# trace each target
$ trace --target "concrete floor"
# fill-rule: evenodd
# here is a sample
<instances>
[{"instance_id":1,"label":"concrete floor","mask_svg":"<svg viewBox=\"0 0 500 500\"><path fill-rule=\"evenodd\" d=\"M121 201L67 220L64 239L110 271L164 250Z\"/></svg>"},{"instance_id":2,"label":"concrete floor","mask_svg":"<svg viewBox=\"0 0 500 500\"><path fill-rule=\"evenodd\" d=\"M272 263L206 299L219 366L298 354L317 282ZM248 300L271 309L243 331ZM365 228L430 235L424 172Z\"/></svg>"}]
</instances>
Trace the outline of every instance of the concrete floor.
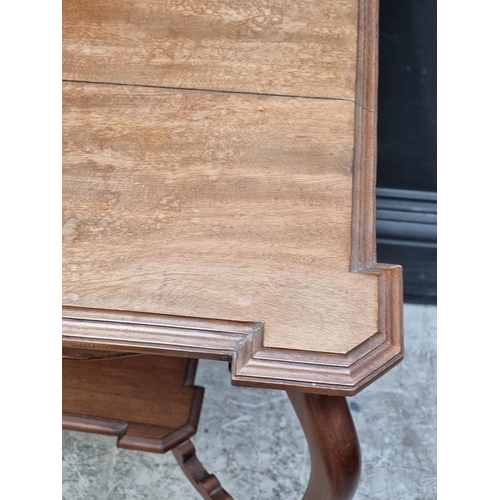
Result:
<instances>
[{"instance_id":1,"label":"concrete floor","mask_svg":"<svg viewBox=\"0 0 500 500\"><path fill-rule=\"evenodd\" d=\"M406 356L403 362L357 396L349 399L363 454L363 470L355 500L428 500L436 498L436 308L432 306L405 305L405 336ZM216 474L226 490L238 500L299 500L307 485L309 472L309 456L301 428L285 393L278 391L234 387L230 385L227 363L200 361L196 383L205 387L205 398L197 435L193 439L198 456L209 472ZM117 449L116 438L65 431L63 435L63 500L70 500L178 500L196 500L200 498L181 471L171 453L160 455Z\"/></svg>"}]
</instances>

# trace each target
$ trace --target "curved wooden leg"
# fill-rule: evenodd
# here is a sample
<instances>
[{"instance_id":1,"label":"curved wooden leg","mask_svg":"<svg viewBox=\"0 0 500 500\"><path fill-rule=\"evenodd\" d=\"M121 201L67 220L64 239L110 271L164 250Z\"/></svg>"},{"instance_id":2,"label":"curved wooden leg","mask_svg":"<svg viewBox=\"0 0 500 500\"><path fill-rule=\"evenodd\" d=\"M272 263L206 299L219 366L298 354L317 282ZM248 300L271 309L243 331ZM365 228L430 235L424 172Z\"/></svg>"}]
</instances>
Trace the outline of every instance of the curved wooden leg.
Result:
<instances>
[{"instance_id":1,"label":"curved wooden leg","mask_svg":"<svg viewBox=\"0 0 500 500\"><path fill-rule=\"evenodd\" d=\"M358 484L361 465L361 457L359 444L353 421L345 398L288 391L289 398L296 412L305 434L308 444L311 457L311 474L309 484L303 500L349 500L353 498Z\"/></svg>"},{"instance_id":2,"label":"curved wooden leg","mask_svg":"<svg viewBox=\"0 0 500 500\"><path fill-rule=\"evenodd\" d=\"M214 475L208 473L196 456L196 451L192 442L188 440L178 446L172 450L175 457L185 474L204 499L209 500L233 500L233 498L223 489L218 480Z\"/></svg>"}]
</instances>

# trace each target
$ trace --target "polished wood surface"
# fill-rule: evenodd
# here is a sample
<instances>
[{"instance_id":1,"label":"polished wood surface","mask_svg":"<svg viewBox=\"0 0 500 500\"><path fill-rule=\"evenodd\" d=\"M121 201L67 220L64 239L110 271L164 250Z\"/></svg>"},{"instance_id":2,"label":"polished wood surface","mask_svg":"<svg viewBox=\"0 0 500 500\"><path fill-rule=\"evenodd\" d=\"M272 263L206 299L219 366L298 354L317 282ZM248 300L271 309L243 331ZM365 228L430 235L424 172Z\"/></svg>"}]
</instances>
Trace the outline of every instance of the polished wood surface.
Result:
<instances>
[{"instance_id":1,"label":"polished wood surface","mask_svg":"<svg viewBox=\"0 0 500 500\"><path fill-rule=\"evenodd\" d=\"M361 456L359 444L355 428L346 399L341 397L307 394L289 391L288 396L296 412L305 434L308 443L311 460L311 474L308 487L302 500L351 500L354 496L359 480L361 465Z\"/></svg>"},{"instance_id":2,"label":"polished wood surface","mask_svg":"<svg viewBox=\"0 0 500 500\"><path fill-rule=\"evenodd\" d=\"M354 104L347 102L170 91L160 89L65 83L64 90L63 249L63 303L82 307L142 311L174 315L263 322L265 346L344 354L378 332L378 279L374 276L349 273L354 122Z\"/></svg>"},{"instance_id":3,"label":"polished wood surface","mask_svg":"<svg viewBox=\"0 0 500 500\"><path fill-rule=\"evenodd\" d=\"M91 1L64 2L64 78L63 97L63 196L63 339L66 347L232 359L232 383L336 394L354 394L402 359L402 313L401 268L375 262L375 188L378 6L377 0L338 0L331 2L265 1L265 8L250 2L180 2ZM282 40L272 38L293 20L295 29ZM283 6L286 19L275 25L270 21ZM305 64L292 80L283 68L299 68ZM163 36L171 46L172 59L166 59ZM240 25L227 17L227 12L241 14ZM159 60L148 58L155 43ZM183 46L190 65L178 57ZM262 23L262 31L247 28L256 22ZM246 67L231 50L245 55ZM330 81L331 94L323 93L325 81ZM273 61L272 72L267 65L278 54L282 64ZM335 51L335 63L323 64ZM324 58L314 54L319 42ZM343 67L346 53L353 66ZM354 91L344 94L336 84ZM320 31L327 21L330 31ZM221 48L217 58L213 47Z\"/></svg>"},{"instance_id":4,"label":"polished wood surface","mask_svg":"<svg viewBox=\"0 0 500 500\"><path fill-rule=\"evenodd\" d=\"M162 453L169 450L190 438L196 431L200 413L203 394L203 389L193 386L197 360L181 358L172 358L161 356L142 355L103 360L98 358L91 361L63 360L62 373L63 384L62 389L63 429L114 435L118 436L118 447Z\"/></svg>"},{"instance_id":5,"label":"polished wood surface","mask_svg":"<svg viewBox=\"0 0 500 500\"><path fill-rule=\"evenodd\" d=\"M63 0L63 78L72 80L274 94L317 96L355 100L358 2L353 0L317 1L297 0L268 0L256 2L248 0Z\"/></svg>"}]
</instances>

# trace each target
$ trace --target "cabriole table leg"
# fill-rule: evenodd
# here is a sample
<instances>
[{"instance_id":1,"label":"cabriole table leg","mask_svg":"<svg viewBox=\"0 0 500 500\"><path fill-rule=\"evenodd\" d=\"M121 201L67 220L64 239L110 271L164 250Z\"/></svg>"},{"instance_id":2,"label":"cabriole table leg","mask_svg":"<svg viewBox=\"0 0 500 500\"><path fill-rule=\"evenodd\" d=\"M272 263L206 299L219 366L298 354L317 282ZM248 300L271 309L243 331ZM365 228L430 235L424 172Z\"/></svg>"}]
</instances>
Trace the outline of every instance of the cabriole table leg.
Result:
<instances>
[{"instance_id":1,"label":"cabriole table leg","mask_svg":"<svg viewBox=\"0 0 500 500\"><path fill-rule=\"evenodd\" d=\"M288 391L289 398L296 412L307 439L311 458L311 472L309 484L305 494L302 500L349 500L353 498L359 481L361 462L360 448L355 428L346 399L342 397L328 396L298 392Z\"/></svg>"}]
</instances>

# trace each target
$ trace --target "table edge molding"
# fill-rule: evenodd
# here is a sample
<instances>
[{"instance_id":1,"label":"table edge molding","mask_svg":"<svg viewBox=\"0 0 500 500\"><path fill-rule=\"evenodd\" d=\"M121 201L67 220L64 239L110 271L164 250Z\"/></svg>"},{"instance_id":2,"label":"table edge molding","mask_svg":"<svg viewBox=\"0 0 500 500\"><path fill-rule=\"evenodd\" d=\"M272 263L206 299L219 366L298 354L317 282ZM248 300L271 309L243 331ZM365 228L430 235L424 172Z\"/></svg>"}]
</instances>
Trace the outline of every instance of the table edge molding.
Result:
<instances>
[{"instance_id":1,"label":"table edge molding","mask_svg":"<svg viewBox=\"0 0 500 500\"><path fill-rule=\"evenodd\" d=\"M63 306L63 346L134 352L144 352L176 356L231 360L231 377L233 385L240 385L304 391L344 396L354 395L403 359L402 266L376 263L376 149L378 54L378 12L379 0L359 0L358 39L353 176L352 221L350 272L378 275L379 289L378 312L378 332L346 354L335 354L264 347L263 342L264 323L260 322L243 322L193 318L125 311L115 311Z\"/></svg>"}]
</instances>

